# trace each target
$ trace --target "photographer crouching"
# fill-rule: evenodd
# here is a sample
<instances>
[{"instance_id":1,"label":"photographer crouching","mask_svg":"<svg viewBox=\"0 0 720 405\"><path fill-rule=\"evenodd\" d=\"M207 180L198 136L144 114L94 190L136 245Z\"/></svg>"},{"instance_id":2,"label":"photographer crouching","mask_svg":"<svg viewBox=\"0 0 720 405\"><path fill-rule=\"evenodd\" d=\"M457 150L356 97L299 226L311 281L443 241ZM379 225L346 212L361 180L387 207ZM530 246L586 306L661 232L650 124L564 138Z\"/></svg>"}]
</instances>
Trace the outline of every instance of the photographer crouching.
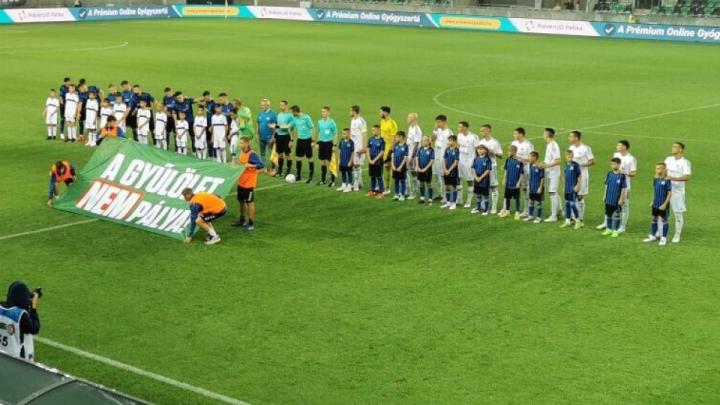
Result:
<instances>
[{"instance_id":1,"label":"photographer crouching","mask_svg":"<svg viewBox=\"0 0 720 405\"><path fill-rule=\"evenodd\" d=\"M34 343L33 336L40 332L40 321L37 312L38 299L42 296L42 289L38 288L32 291L22 282L16 281L11 284L8 290L6 302L0 304L0 351L9 355L30 361L34 361Z\"/></svg>"}]
</instances>

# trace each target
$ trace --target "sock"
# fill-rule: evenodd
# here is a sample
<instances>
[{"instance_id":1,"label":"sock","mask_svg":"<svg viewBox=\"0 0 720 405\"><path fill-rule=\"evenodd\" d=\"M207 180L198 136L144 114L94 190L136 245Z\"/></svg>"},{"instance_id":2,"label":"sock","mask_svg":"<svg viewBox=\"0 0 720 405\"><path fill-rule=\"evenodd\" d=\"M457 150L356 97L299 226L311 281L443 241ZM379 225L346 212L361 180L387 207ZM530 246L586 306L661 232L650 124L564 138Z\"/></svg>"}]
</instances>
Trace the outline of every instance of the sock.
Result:
<instances>
[{"instance_id":1,"label":"sock","mask_svg":"<svg viewBox=\"0 0 720 405\"><path fill-rule=\"evenodd\" d=\"M52 129L52 137L55 138L57 137L57 132L58 130L56 126L53 126Z\"/></svg>"},{"instance_id":2,"label":"sock","mask_svg":"<svg viewBox=\"0 0 720 405\"><path fill-rule=\"evenodd\" d=\"M455 190L454 192L458 197L452 202L462 201L463 193L463 188L462 181L460 181L459 184Z\"/></svg>"},{"instance_id":3,"label":"sock","mask_svg":"<svg viewBox=\"0 0 720 405\"><path fill-rule=\"evenodd\" d=\"M48 127L47 130L48 134L48 138L52 138L53 137L52 132L52 127Z\"/></svg>"},{"instance_id":4,"label":"sock","mask_svg":"<svg viewBox=\"0 0 720 405\"><path fill-rule=\"evenodd\" d=\"M249 219L248 221L248 225L253 226L254 226L255 221L253 220L255 219Z\"/></svg>"},{"instance_id":5,"label":"sock","mask_svg":"<svg viewBox=\"0 0 720 405\"><path fill-rule=\"evenodd\" d=\"M629 218L630 207L630 203L629 199L626 199L625 204L624 204L622 209L621 228L625 229Z\"/></svg>"},{"instance_id":6,"label":"sock","mask_svg":"<svg viewBox=\"0 0 720 405\"><path fill-rule=\"evenodd\" d=\"M420 197L424 197L425 195L425 188L424 184L420 184L419 187L419 193Z\"/></svg>"},{"instance_id":7,"label":"sock","mask_svg":"<svg viewBox=\"0 0 720 405\"><path fill-rule=\"evenodd\" d=\"M430 185L430 187L428 187L428 197L431 201L433 197L433 189Z\"/></svg>"},{"instance_id":8,"label":"sock","mask_svg":"<svg viewBox=\"0 0 720 405\"><path fill-rule=\"evenodd\" d=\"M451 192L446 190L445 195L445 200L449 202L451 197Z\"/></svg>"},{"instance_id":9,"label":"sock","mask_svg":"<svg viewBox=\"0 0 720 405\"><path fill-rule=\"evenodd\" d=\"M333 183L335 182L336 178L336 176L332 174L330 176L330 182Z\"/></svg>"},{"instance_id":10,"label":"sock","mask_svg":"<svg viewBox=\"0 0 720 405\"><path fill-rule=\"evenodd\" d=\"M394 192L396 196L398 196L400 192L400 181L396 179L395 181L394 179Z\"/></svg>"},{"instance_id":11,"label":"sock","mask_svg":"<svg viewBox=\"0 0 720 405\"><path fill-rule=\"evenodd\" d=\"M327 173L327 166L325 165L321 165L321 181L325 182ZM312 162L311 165L313 164ZM312 169L311 170L312 172ZM312 178L312 175L311 176Z\"/></svg>"},{"instance_id":12,"label":"sock","mask_svg":"<svg viewBox=\"0 0 720 405\"><path fill-rule=\"evenodd\" d=\"M509 197L505 197L504 200L503 209L504 211L508 211L510 207L510 199Z\"/></svg>"},{"instance_id":13,"label":"sock","mask_svg":"<svg viewBox=\"0 0 720 405\"><path fill-rule=\"evenodd\" d=\"M581 220L584 218L585 204L584 198L583 200L578 200L576 203L577 218Z\"/></svg>"},{"instance_id":14,"label":"sock","mask_svg":"<svg viewBox=\"0 0 720 405\"><path fill-rule=\"evenodd\" d=\"M371 176L371 191L377 191L377 178L373 176L372 178Z\"/></svg>"},{"instance_id":15,"label":"sock","mask_svg":"<svg viewBox=\"0 0 720 405\"><path fill-rule=\"evenodd\" d=\"M298 179L300 179L302 168L302 162L303 161L300 160L296 161L296 175Z\"/></svg>"},{"instance_id":16,"label":"sock","mask_svg":"<svg viewBox=\"0 0 720 405\"><path fill-rule=\"evenodd\" d=\"M314 173L314 162L309 162L309 178L312 178Z\"/></svg>"},{"instance_id":17,"label":"sock","mask_svg":"<svg viewBox=\"0 0 720 405\"><path fill-rule=\"evenodd\" d=\"M491 190L492 210L492 211L496 211L497 209L497 205L499 194L496 188L495 190Z\"/></svg>"},{"instance_id":18,"label":"sock","mask_svg":"<svg viewBox=\"0 0 720 405\"><path fill-rule=\"evenodd\" d=\"M353 173L350 169L348 169L347 174L347 181L346 183L348 187L354 184Z\"/></svg>"},{"instance_id":19,"label":"sock","mask_svg":"<svg viewBox=\"0 0 720 405\"><path fill-rule=\"evenodd\" d=\"M402 196L407 195L407 181L406 179L400 181L400 190Z\"/></svg>"},{"instance_id":20,"label":"sock","mask_svg":"<svg viewBox=\"0 0 720 405\"><path fill-rule=\"evenodd\" d=\"M684 223L683 213L681 211L680 213L674 212L675 218L675 224L676 228L675 229L675 235L678 236L681 234Z\"/></svg>"},{"instance_id":21,"label":"sock","mask_svg":"<svg viewBox=\"0 0 720 405\"><path fill-rule=\"evenodd\" d=\"M292 160L288 158L287 161L286 175L289 174L290 174L292 166ZM282 169L282 168L283 167L279 168Z\"/></svg>"},{"instance_id":22,"label":"sock","mask_svg":"<svg viewBox=\"0 0 720 405\"><path fill-rule=\"evenodd\" d=\"M607 228L612 230L612 221L611 217L607 216L606 217L606 226Z\"/></svg>"},{"instance_id":23,"label":"sock","mask_svg":"<svg viewBox=\"0 0 720 405\"><path fill-rule=\"evenodd\" d=\"M478 195L477 197L476 195L476 204L477 210L483 210L483 201L482 197Z\"/></svg>"},{"instance_id":24,"label":"sock","mask_svg":"<svg viewBox=\"0 0 720 405\"><path fill-rule=\"evenodd\" d=\"M278 159L278 173L281 173L284 166L284 158L280 157Z\"/></svg>"},{"instance_id":25,"label":"sock","mask_svg":"<svg viewBox=\"0 0 720 405\"><path fill-rule=\"evenodd\" d=\"M658 223L654 218L653 221L651 223L651 230L650 235L653 237L655 237L657 233L658 229Z\"/></svg>"},{"instance_id":26,"label":"sock","mask_svg":"<svg viewBox=\"0 0 720 405\"><path fill-rule=\"evenodd\" d=\"M467 196L466 205L470 205L472 204L473 194L471 191L470 187L468 187L468 191Z\"/></svg>"},{"instance_id":27,"label":"sock","mask_svg":"<svg viewBox=\"0 0 720 405\"><path fill-rule=\"evenodd\" d=\"M662 236L666 238L668 234L669 230L669 224L667 221L663 221L662 224ZM657 228L657 225L656 226Z\"/></svg>"},{"instance_id":28,"label":"sock","mask_svg":"<svg viewBox=\"0 0 720 405\"><path fill-rule=\"evenodd\" d=\"M614 224L613 230L615 231L619 230L621 222L622 218L621 220L622 215L620 215L616 214L614 217Z\"/></svg>"},{"instance_id":29,"label":"sock","mask_svg":"<svg viewBox=\"0 0 720 405\"><path fill-rule=\"evenodd\" d=\"M528 206L528 214L529 216L533 216L534 214L534 204L532 204Z\"/></svg>"},{"instance_id":30,"label":"sock","mask_svg":"<svg viewBox=\"0 0 720 405\"><path fill-rule=\"evenodd\" d=\"M579 210L577 206L576 202L572 202L570 206L572 213L578 221L582 221L582 219L580 215L579 214Z\"/></svg>"},{"instance_id":31,"label":"sock","mask_svg":"<svg viewBox=\"0 0 720 405\"><path fill-rule=\"evenodd\" d=\"M458 192L457 190L453 190L452 193L452 203L455 204L457 203L458 199Z\"/></svg>"},{"instance_id":32,"label":"sock","mask_svg":"<svg viewBox=\"0 0 720 405\"><path fill-rule=\"evenodd\" d=\"M536 208L536 216L537 218L541 218L542 216L542 205L538 204Z\"/></svg>"},{"instance_id":33,"label":"sock","mask_svg":"<svg viewBox=\"0 0 720 405\"><path fill-rule=\"evenodd\" d=\"M353 166L353 186L354 188L358 188L359 187L360 171L360 167L358 166Z\"/></svg>"},{"instance_id":34,"label":"sock","mask_svg":"<svg viewBox=\"0 0 720 405\"><path fill-rule=\"evenodd\" d=\"M378 179L378 187L380 193L384 192L384 181L382 176L380 176L376 179Z\"/></svg>"},{"instance_id":35,"label":"sock","mask_svg":"<svg viewBox=\"0 0 720 405\"><path fill-rule=\"evenodd\" d=\"M208 233L212 238L217 237L217 234L215 228L214 229L213 225L209 225L210 227L208 231Z\"/></svg>"},{"instance_id":36,"label":"sock","mask_svg":"<svg viewBox=\"0 0 720 405\"><path fill-rule=\"evenodd\" d=\"M520 200L521 199L517 198L515 200L515 211L518 212L520 211Z\"/></svg>"}]
</instances>

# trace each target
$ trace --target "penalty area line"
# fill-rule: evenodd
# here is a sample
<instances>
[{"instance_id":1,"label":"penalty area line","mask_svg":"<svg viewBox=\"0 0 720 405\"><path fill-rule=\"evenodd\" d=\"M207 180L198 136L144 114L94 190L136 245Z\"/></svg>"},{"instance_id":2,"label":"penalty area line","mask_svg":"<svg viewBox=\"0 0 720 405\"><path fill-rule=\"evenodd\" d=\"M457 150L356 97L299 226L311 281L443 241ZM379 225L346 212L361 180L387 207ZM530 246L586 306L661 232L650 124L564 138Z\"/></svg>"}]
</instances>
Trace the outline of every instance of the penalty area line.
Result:
<instances>
[{"instance_id":1,"label":"penalty area line","mask_svg":"<svg viewBox=\"0 0 720 405\"><path fill-rule=\"evenodd\" d=\"M19 237L36 234L47 232L68 227L90 223L99 221L99 219L87 219L84 220L58 225L34 230L22 232L14 234L0 236L0 241L7 240ZM281 183L258 188L256 191L262 191L276 188L281 187L286 185L286 183ZM237 195L236 191L228 194L228 196Z\"/></svg>"},{"instance_id":2,"label":"penalty area line","mask_svg":"<svg viewBox=\"0 0 720 405\"><path fill-rule=\"evenodd\" d=\"M181 389L192 392L199 395L226 403L236 405L249 405L248 403L237 399L186 383L148 371L102 356L92 353L42 337L36 337L35 340L41 343L69 353L95 361L119 369Z\"/></svg>"}]
</instances>

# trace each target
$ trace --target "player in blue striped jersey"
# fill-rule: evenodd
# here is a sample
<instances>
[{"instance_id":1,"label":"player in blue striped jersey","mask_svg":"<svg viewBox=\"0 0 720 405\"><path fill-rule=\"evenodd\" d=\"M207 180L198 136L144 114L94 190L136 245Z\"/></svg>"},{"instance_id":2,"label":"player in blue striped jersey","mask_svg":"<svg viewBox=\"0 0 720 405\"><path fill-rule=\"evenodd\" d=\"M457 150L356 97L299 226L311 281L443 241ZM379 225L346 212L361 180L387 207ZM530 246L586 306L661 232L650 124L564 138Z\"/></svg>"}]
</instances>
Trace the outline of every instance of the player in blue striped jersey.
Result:
<instances>
[{"instance_id":1,"label":"player in blue striped jersey","mask_svg":"<svg viewBox=\"0 0 720 405\"><path fill-rule=\"evenodd\" d=\"M489 213L489 206L488 201L490 186L490 175L492 171L492 163L487 146L483 145L476 146L476 156L473 161L472 166L472 170L474 177L473 191L476 195L477 207L471 210L471 214L479 213L481 212L483 216L487 216Z\"/></svg>"},{"instance_id":2,"label":"player in blue striped jersey","mask_svg":"<svg viewBox=\"0 0 720 405\"><path fill-rule=\"evenodd\" d=\"M545 180L545 170L541 164L538 164L539 154L535 151L531 151L528 156L529 171L528 182L529 205L528 210L528 215L523 221L532 221L536 224L542 223L542 205L544 197Z\"/></svg>"},{"instance_id":3,"label":"player in blue striped jersey","mask_svg":"<svg viewBox=\"0 0 720 405\"><path fill-rule=\"evenodd\" d=\"M570 149L566 151L566 162L563 173L564 179L564 194L566 209L565 208L566 221L561 225L561 229L572 225L572 220L574 217L575 223L575 229L580 229L583 225L582 219L579 216L579 211L577 205L578 192L580 188L580 181L582 174L580 165L573 160L574 153Z\"/></svg>"},{"instance_id":4,"label":"player in blue striped jersey","mask_svg":"<svg viewBox=\"0 0 720 405\"><path fill-rule=\"evenodd\" d=\"M605 182L605 203L606 229L601 235L617 238L619 235L619 229L621 222L621 214L627 193L627 177L621 170L621 162L620 158L615 158L611 159L611 170L607 175Z\"/></svg>"},{"instance_id":5,"label":"player in blue striped jersey","mask_svg":"<svg viewBox=\"0 0 720 405\"><path fill-rule=\"evenodd\" d=\"M340 151L339 168L341 173L342 185L337 191L346 192L351 192L353 183L353 156L355 148L353 140L350 137L350 129L345 127L342 131L342 138L338 145L339 153Z\"/></svg>"},{"instance_id":6,"label":"player in blue striped jersey","mask_svg":"<svg viewBox=\"0 0 720 405\"><path fill-rule=\"evenodd\" d=\"M385 148L385 141L381 135L380 129L380 125L373 125L372 130L372 137L368 140L369 164L369 173L371 181L371 187L366 196L373 196L378 199L384 199L383 166L383 160Z\"/></svg>"},{"instance_id":7,"label":"player in blue striped jersey","mask_svg":"<svg viewBox=\"0 0 720 405\"><path fill-rule=\"evenodd\" d=\"M515 220L520 220L520 189L523 171L523 164L517 157L517 148L515 145L511 145L508 149L508 157L505 162L504 166L505 172L505 183L504 203L503 208L499 214L500 218L507 218L510 214L511 204L511 200L515 200L514 216Z\"/></svg>"},{"instance_id":8,"label":"player in blue striped jersey","mask_svg":"<svg viewBox=\"0 0 720 405\"><path fill-rule=\"evenodd\" d=\"M648 243L657 240L657 235L660 222L662 225L662 235L660 238L659 245L664 247L667 243L667 237L669 229L668 218L668 209L672 196L672 181L667 179L667 167L664 162L656 163L655 170L655 174L653 182L653 199L651 205L652 212L651 227L651 231L647 238L642 241Z\"/></svg>"},{"instance_id":9,"label":"player in blue striped jersey","mask_svg":"<svg viewBox=\"0 0 720 405\"><path fill-rule=\"evenodd\" d=\"M406 142L406 135L404 131L397 131L395 138L395 143L392 150L391 163L392 175L394 183L394 195L393 200L398 201L404 201L407 190L407 172L409 148Z\"/></svg>"},{"instance_id":10,"label":"player in blue striped jersey","mask_svg":"<svg viewBox=\"0 0 720 405\"><path fill-rule=\"evenodd\" d=\"M433 196L432 179L432 171L435 158L434 150L431 145L431 138L424 135L421 141L421 146L418 150L415 157L415 167L419 184L419 203L427 202L427 205L432 205ZM425 194L427 189L427 199Z\"/></svg>"},{"instance_id":11,"label":"player in blue striped jersey","mask_svg":"<svg viewBox=\"0 0 720 405\"><path fill-rule=\"evenodd\" d=\"M443 182L445 186L445 196L446 202L440 207L452 210L456 209L458 193L457 188L459 181L459 159L460 153L457 142L457 136L451 135L448 139L448 146L445 151L442 162L443 178Z\"/></svg>"}]
</instances>

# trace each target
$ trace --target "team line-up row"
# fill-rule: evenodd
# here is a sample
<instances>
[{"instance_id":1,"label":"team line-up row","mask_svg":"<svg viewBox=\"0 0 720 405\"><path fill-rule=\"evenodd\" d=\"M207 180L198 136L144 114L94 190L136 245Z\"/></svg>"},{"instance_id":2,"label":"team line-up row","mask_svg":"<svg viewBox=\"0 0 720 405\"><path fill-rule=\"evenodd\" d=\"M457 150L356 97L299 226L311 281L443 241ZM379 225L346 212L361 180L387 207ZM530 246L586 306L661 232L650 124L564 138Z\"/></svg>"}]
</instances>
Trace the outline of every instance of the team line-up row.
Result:
<instances>
[{"instance_id":1,"label":"team line-up row","mask_svg":"<svg viewBox=\"0 0 720 405\"><path fill-rule=\"evenodd\" d=\"M328 107L323 107L316 126L307 113L283 100L276 114L268 99L262 99L257 120L261 155L264 160L269 150L278 176L284 176L290 181L301 181L303 163L308 162L308 183L313 182L314 168L313 151L317 149L321 167L320 184L335 185L335 174L327 181L328 168L338 156L342 184L338 191L358 191L362 186L362 167L367 156L371 187L367 195L382 198L391 192L385 187L393 178L394 200L414 199L417 192L419 202L431 205L433 200L433 179L443 193L435 198L442 200L441 208L454 210L463 199L463 189L468 193L464 208L471 208L474 195L478 203L470 212L485 215L498 213L498 159L504 158L501 144L493 137L491 125L481 126L481 136L471 133L467 122L460 121L456 136L448 127L447 116L438 115L431 136L423 136L416 113L408 114L407 131L400 131L387 106L380 107L380 124L371 127L372 136L368 138L368 126L357 105L350 108L350 126L342 131L342 139L338 142L338 127ZM81 102L72 84L66 87L64 102L59 102L53 90L48 98L45 111L49 140L55 137L51 131L57 124L57 110L63 108L69 141L74 140L72 128L81 117L81 109L85 108L84 123L89 136L88 145L93 146L107 136L124 136L126 122L133 116L131 128L137 141L147 144L153 122L153 138L157 147L167 149L171 135L175 133L175 147L178 153L187 154L189 125L186 117L193 116L192 104L199 104L192 123L194 135L188 140L198 158L208 158L208 148L218 161L226 162L226 141L230 142L231 156L236 162L238 137L254 137L251 111L236 100L232 108L223 92L217 104L206 91L198 103L166 88L164 103L155 103L154 121L150 106L155 100L136 85L132 89L123 81L124 92L102 100L99 113L95 109L95 92L84 87L88 97ZM542 163L522 128L516 128L503 166L504 203L498 215L542 223L542 202L547 191L551 204L551 212L544 222L556 222L563 208L558 191L561 180L564 186L564 227L573 226L578 229L584 226L585 197L589 190L589 167L596 163L591 148L582 142L580 131L570 131L565 165L552 128L545 129L546 152ZM691 173L690 162L683 157L684 145L678 142L673 145L672 155L656 168L653 195L653 231L646 241L658 239L664 246L668 230L667 217L668 207L672 208L676 224L673 242L679 242L685 209L684 186ZM605 180L606 220L597 229L605 229L604 234L616 237L625 230L630 210L630 184L637 171L637 162L630 153L628 141L620 141ZM121 108L128 97L132 108ZM242 119L238 120L238 107L243 107ZM290 175L294 159L296 174ZM520 209L521 195L525 205ZM98 134L97 123L102 129Z\"/></svg>"}]
</instances>

